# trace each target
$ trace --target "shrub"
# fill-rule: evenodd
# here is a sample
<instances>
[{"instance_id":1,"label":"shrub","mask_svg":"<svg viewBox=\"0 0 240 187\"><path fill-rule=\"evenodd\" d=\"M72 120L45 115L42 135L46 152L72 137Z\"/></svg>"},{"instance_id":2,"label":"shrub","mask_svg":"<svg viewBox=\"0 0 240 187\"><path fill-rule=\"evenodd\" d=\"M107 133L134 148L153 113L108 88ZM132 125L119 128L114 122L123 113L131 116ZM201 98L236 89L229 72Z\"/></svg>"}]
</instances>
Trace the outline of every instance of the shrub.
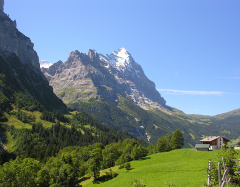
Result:
<instances>
[{"instance_id":1,"label":"shrub","mask_svg":"<svg viewBox=\"0 0 240 187\"><path fill-rule=\"evenodd\" d=\"M125 163L124 166L127 170L130 170L131 166L130 163Z\"/></svg>"},{"instance_id":2,"label":"shrub","mask_svg":"<svg viewBox=\"0 0 240 187\"><path fill-rule=\"evenodd\" d=\"M136 179L134 180L136 181L131 184L135 187L146 187L147 185L142 181L144 180L140 180Z\"/></svg>"}]
</instances>

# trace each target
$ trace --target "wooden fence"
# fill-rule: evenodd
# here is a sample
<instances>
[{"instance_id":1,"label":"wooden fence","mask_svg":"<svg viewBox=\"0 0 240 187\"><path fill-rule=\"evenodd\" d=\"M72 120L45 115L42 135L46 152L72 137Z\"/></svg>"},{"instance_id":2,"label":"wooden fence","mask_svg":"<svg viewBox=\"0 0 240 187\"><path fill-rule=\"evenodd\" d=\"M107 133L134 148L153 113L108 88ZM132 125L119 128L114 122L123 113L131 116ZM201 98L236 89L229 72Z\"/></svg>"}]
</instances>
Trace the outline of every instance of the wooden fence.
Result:
<instances>
[{"instance_id":1,"label":"wooden fence","mask_svg":"<svg viewBox=\"0 0 240 187\"><path fill-rule=\"evenodd\" d=\"M221 162L215 161L209 161L208 164L208 170L207 185L208 187L210 184L210 180L211 164L213 162L218 163L218 175L219 187L224 187L226 183L227 185L231 182L232 178L227 179L227 173L233 168L226 168L225 163L225 161L223 157L222 160L224 171L223 176L221 176ZM237 161L239 162L239 166L234 166L234 168L240 168L240 158L239 160L235 160L233 161ZM240 174L240 172L236 172L235 174Z\"/></svg>"}]
</instances>

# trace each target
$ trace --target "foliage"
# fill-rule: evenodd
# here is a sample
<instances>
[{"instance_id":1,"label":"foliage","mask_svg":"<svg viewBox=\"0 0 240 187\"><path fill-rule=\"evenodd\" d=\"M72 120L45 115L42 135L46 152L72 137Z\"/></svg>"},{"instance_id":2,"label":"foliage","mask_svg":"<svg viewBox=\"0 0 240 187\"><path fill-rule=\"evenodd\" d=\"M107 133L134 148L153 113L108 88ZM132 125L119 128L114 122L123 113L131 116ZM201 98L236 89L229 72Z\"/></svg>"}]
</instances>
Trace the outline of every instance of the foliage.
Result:
<instances>
[{"instance_id":1,"label":"foliage","mask_svg":"<svg viewBox=\"0 0 240 187\"><path fill-rule=\"evenodd\" d=\"M111 167L109 170L110 171L105 172L107 177L109 178L107 179L110 179L115 178L118 174L112 171Z\"/></svg>"},{"instance_id":2,"label":"foliage","mask_svg":"<svg viewBox=\"0 0 240 187\"><path fill-rule=\"evenodd\" d=\"M158 152L163 152L182 148L182 147L184 143L184 141L181 130L179 129L178 129L174 131L172 135L166 134L168 135L160 137L157 143L156 148Z\"/></svg>"},{"instance_id":3,"label":"foliage","mask_svg":"<svg viewBox=\"0 0 240 187\"><path fill-rule=\"evenodd\" d=\"M224 172L224 170L222 158L224 158L225 165L226 169L230 168L230 169L227 174L227 178L229 179L232 178L231 182L234 184L239 185L240 183L240 176L238 173L236 176L235 171L236 173L239 169L236 168L237 165L235 161L233 160L236 160L237 153L232 146L228 148L225 148L221 149L221 151L218 156L218 162L222 163L221 164L221 170L223 174ZM210 186L218 184L218 168L216 165L217 162L211 162L210 172L208 169L208 173L210 177Z\"/></svg>"},{"instance_id":4,"label":"foliage","mask_svg":"<svg viewBox=\"0 0 240 187\"><path fill-rule=\"evenodd\" d=\"M9 107L10 109L9 99L3 94L1 90L0 91L0 119L3 115L3 113L5 110L6 112Z\"/></svg>"},{"instance_id":5,"label":"foliage","mask_svg":"<svg viewBox=\"0 0 240 187\"><path fill-rule=\"evenodd\" d=\"M217 162L211 161L210 166L210 171L208 168L207 172L209 177L210 182L209 186L217 185L218 183L218 169Z\"/></svg>"},{"instance_id":6,"label":"foliage","mask_svg":"<svg viewBox=\"0 0 240 187\"><path fill-rule=\"evenodd\" d=\"M114 166L116 161L121 155L121 150L120 143L111 143L113 144L106 145L106 146L102 153L103 157L103 163L102 161L103 168L109 168Z\"/></svg>"},{"instance_id":7,"label":"foliage","mask_svg":"<svg viewBox=\"0 0 240 187\"><path fill-rule=\"evenodd\" d=\"M70 164L66 163L61 159L57 158L52 158L48 160L48 161L42 169L38 172L37 179L36 179L39 186L70 186L78 186L78 175L77 170L74 169Z\"/></svg>"},{"instance_id":8,"label":"foliage","mask_svg":"<svg viewBox=\"0 0 240 187\"><path fill-rule=\"evenodd\" d=\"M131 184L135 187L146 187L147 185L142 181L144 180L135 179L133 183Z\"/></svg>"},{"instance_id":9,"label":"foliage","mask_svg":"<svg viewBox=\"0 0 240 187\"><path fill-rule=\"evenodd\" d=\"M131 168L131 166L129 162L128 162L124 164L124 168L128 170L132 169Z\"/></svg>"},{"instance_id":10,"label":"foliage","mask_svg":"<svg viewBox=\"0 0 240 187\"><path fill-rule=\"evenodd\" d=\"M0 186L7 187L29 187L36 186L36 180L37 174L41 166L40 162L31 158L27 158L23 160L21 158L17 158L17 159L7 162L1 167L0 168Z\"/></svg>"},{"instance_id":11,"label":"foliage","mask_svg":"<svg viewBox=\"0 0 240 187\"><path fill-rule=\"evenodd\" d=\"M18 110L16 114L17 119L18 119L24 123L31 123L36 121L36 117L33 115L27 115L25 112Z\"/></svg>"},{"instance_id":12,"label":"foliage","mask_svg":"<svg viewBox=\"0 0 240 187\"><path fill-rule=\"evenodd\" d=\"M174 131L171 138L171 143L172 149L181 149L184 144L184 139L182 133L180 129L178 129Z\"/></svg>"},{"instance_id":13,"label":"foliage","mask_svg":"<svg viewBox=\"0 0 240 187\"><path fill-rule=\"evenodd\" d=\"M101 164L102 158L102 150L99 148L98 148L94 149L94 150L90 152L90 157L88 161L89 167L89 171L93 174L94 180L95 182L96 180L100 175Z\"/></svg>"},{"instance_id":14,"label":"foliage","mask_svg":"<svg viewBox=\"0 0 240 187\"><path fill-rule=\"evenodd\" d=\"M68 121L70 120L63 115L63 114L58 111L51 112L45 111L43 111L41 117L39 117L43 120L44 120L54 123L58 121L60 121L64 123L70 122Z\"/></svg>"},{"instance_id":15,"label":"foliage","mask_svg":"<svg viewBox=\"0 0 240 187\"><path fill-rule=\"evenodd\" d=\"M5 151L1 143L0 144L0 165L1 165L7 161L8 161L6 149Z\"/></svg>"},{"instance_id":16,"label":"foliage","mask_svg":"<svg viewBox=\"0 0 240 187\"><path fill-rule=\"evenodd\" d=\"M0 186L9 187L27 187L38 186L42 187L49 186L78 186L78 174L76 170L69 164L58 158L53 158L49 159L45 165L41 165L41 163L35 159L29 158L22 159L18 157L17 159L5 163L0 169L0 176L1 174L0 182Z\"/></svg>"},{"instance_id":17,"label":"foliage","mask_svg":"<svg viewBox=\"0 0 240 187\"><path fill-rule=\"evenodd\" d=\"M16 92L14 95L14 102L16 106L16 108L29 111L43 111L44 109L44 107L32 96L26 94L22 92Z\"/></svg>"}]
</instances>

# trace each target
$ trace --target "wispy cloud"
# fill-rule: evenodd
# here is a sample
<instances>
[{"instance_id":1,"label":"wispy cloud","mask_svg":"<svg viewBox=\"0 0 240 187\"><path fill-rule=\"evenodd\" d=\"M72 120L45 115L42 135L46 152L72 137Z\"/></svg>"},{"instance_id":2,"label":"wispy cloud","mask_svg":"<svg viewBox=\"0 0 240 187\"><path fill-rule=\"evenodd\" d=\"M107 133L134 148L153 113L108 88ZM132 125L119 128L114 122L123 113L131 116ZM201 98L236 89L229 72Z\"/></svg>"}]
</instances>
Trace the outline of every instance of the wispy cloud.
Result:
<instances>
[{"instance_id":1,"label":"wispy cloud","mask_svg":"<svg viewBox=\"0 0 240 187\"><path fill-rule=\"evenodd\" d=\"M216 78L226 79L239 80L240 80L240 77L236 76L234 77L218 77Z\"/></svg>"},{"instance_id":2,"label":"wispy cloud","mask_svg":"<svg viewBox=\"0 0 240 187\"><path fill-rule=\"evenodd\" d=\"M229 79L236 79L234 80L238 79L239 81L240 77L229 77Z\"/></svg>"},{"instance_id":3,"label":"wispy cloud","mask_svg":"<svg viewBox=\"0 0 240 187\"><path fill-rule=\"evenodd\" d=\"M189 95L222 95L226 93L227 92L215 91L190 91L182 90L166 89L156 89L161 92L166 92L166 94L174 94Z\"/></svg>"}]
</instances>

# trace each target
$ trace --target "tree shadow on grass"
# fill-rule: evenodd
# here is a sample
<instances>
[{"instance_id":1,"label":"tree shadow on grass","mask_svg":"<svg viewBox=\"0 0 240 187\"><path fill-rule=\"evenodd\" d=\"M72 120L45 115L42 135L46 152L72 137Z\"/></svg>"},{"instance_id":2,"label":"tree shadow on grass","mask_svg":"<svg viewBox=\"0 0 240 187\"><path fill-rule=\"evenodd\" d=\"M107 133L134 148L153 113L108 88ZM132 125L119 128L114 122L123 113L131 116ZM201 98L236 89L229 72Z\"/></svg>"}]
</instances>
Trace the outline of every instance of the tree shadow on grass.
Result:
<instances>
[{"instance_id":1,"label":"tree shadow on grass","mask_svg":"<svg viewBox=\"0 0 240 187\"><path fill-rule=\"evenodd\" d=\"M134 169L135 168L130 167L132 168L126 169L126 172L128 172Z\"/></svg>"},{"instance_id":2,"label":"tree shadow on grass","mask_svg":"<svg viewBox=\"0 0 240 187\"><path fill-rule=\"evenodd\" d=\"M111 174L107 174L102 176L98 178L94 181L92 182L98 184L103 183L112 179L118 176L118 174L116 173L112 174L111 176Z\"/></svg>"},{"instance_id":3,"label":"tree shadow on grass","mask_svg":"<svg viewBox=\"0 0 240 187\"><path fill-rule=\"evenodd\" d=\"M84 176L86 177L82 177L79 181L79 183L80 183L91 178L90 176Z\"/></svg>"},{"instance_id":4,"label":"tree shadow on grass","mask_svg":"<svg viewBox=\"0 0 240 187\"><path fill-rule=\"evenodd\" d=\"M147 160L152 158L148 157L144 157L138 160L142 161L140 160Z\"/></svg>"}]
</instances>

